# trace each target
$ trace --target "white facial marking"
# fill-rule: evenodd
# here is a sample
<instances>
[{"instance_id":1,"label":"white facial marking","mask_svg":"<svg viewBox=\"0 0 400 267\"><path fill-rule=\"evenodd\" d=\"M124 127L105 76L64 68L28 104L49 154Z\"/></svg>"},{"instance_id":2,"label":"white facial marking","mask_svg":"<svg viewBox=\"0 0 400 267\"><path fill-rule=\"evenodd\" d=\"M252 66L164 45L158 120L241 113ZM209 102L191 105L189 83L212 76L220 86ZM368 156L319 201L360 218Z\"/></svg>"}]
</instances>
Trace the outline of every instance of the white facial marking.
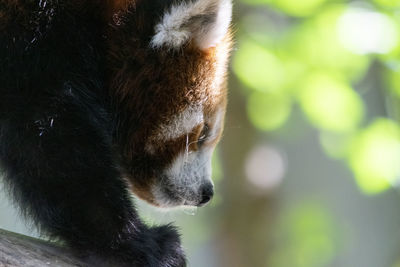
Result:
<instances>
[{"instance_id":1,"label":"white facial marking","mask_svg":"<svg viewBox=\"0 0 400 267\"><path fill-rule=\"evenodd\" d=\"M224 109L221 109L217 111L214 124L214 128L213 126L212 129L211 127L209 135L211 139L212 138L217 137L220 132L223 126L224 115L225 111Z\"/></svg>"},{"instance_id":2,"label":"white facial marking","mask_svg":"<svg viewBox=\"0 0 400 267\"><path fill-rule=\"evenodd\" d=\"M193 37L200 49L207 49L219 43L227 33L231 21L232 7L231 0L198 0L188 3L183 3L179 5L173 5L168 12L165 13L160 23L156 25L155 30L156 34L152 37L151 46L155 48L166 46L172 48L179 48Z\"/></svg>"},{"instance_id":3,"label":"white facial marking","mask_svg":"<svg viewBox=\"0 0 400 267\"><path fill-rule=\"evenodd\" d=\"M200 48L204 50L208 48L216 46L223 38L227 34L229 26L231 22L232 12L232 4L230 0L221 0L218 8L216 20L213 25L209 28L208 32L203 32L203 34L199 34L196 38L196 42Z\"/></svg>"},{"instance_id":4,"label":"white facial marking","mask_svg":"<svg viewBox=\"0 0 400 267\"><path fill-rule=\"evenodd\" d=\"M160 131L158 135L160 139L169 140L177 138L183 135L188 133L196 126L202 123L204 120L202 108L200 106L192 107L189 106L182 112L173 117L169 123L161 126Z\"/></svg>"},{"instance_id":5,"label":"white facial marking","mask_svg":"<svg viewBox=\"0 0 400 267\"><path fill-rule=\"evenodd\" d=\"M200 190L201 186L207 183L212 183L211 178L211 160L213 149L206 149L208 150L180 154L167 169L164 174L167 180L167 183L169 190L174 192L179 198L176 202L172 199L163 191L164 184L162 183L155 186L152 191L154 197L157 204L164 207L187 204L185 205L197 205L201 194Z\"/></svg>"},{"instance_id":6,"label":"white facial marking","mask_svg":"<svg viewBox=\"0 0 400 267\"><path fill-rule=\"evenodd\" d=\"M189 106L183 111L175 116L165 124L159 126L155 135L150 138L151 141L146 146L146 150L151 153L155 151L151 142L152 141L166 141L175 139L192 132L193 128L202 123L204 120L202 108L201 106Z\"/></svg>"},{"instance_id":7,"label":"white facial marking","mask_svg":"<svg viewBox=\"0 0 400 267\"><path fill-rule=\"evenodd\" d=\"M163 189L163 185L159 184L157 184L153 186L152 190L152 194L157 205L164 208L174 207L176 206L183 205L184 201L181 201L178 203L172 199L166 194L164 193Z\"/></svg>"}]
</instances>

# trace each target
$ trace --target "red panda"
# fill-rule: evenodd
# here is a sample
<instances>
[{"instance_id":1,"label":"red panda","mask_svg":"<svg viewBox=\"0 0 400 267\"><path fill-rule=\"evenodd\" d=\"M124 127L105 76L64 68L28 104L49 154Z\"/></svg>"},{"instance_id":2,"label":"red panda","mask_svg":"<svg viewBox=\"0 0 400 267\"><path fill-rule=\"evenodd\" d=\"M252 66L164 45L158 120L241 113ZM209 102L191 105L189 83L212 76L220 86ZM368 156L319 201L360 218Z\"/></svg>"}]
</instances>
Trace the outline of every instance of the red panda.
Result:
<instances>
[{"instance_id":1,"label":"red panda","mask_svg":"<svg viewBox=\"0 0 400 267\"><path fill-rule=\"evenodd\" d=\"M108 59L112 62L110 92L116 106L119 110L121 127L130 130L118 138L125 167L125 174L133 185L133 191L139 196L152 203L160 206L193 205L205 204L212 196L211 169L211 154L221 134L226 103L226 89L225 82L226 66L230 48L230 36L228 30L231 12L230 1L202 0L204 1L176 3L167 8L160 20L151 25L144 17L126 21L123 15L114 18L117 25L111 28L109 42L111 50ZM146 159L143 164L134 164L142 159L144 154ZM150 47L147 41L150 36Z\"/></svg>"},{"instance_id":2,"label":"red panda","mask_svg":"<svg viewBox=\"0 0 400 267\"><path fill-rule=\"evenodd\" d=\"M230 27L232 7L231 0L79 0L0 0L0 158L0 164L11 193L26 215L32 216L38 227L50 235L62 239L75 251L101 265L134 266L185 266L185 259L176 230L171 226L149 227L141 222L130 200L127 188L148 202L161 207L188 206L203 206L213 197L213 185L211 179L211 155L222 133L226 106L226 71L231 45Z\"/></svg>"}]
</instances>

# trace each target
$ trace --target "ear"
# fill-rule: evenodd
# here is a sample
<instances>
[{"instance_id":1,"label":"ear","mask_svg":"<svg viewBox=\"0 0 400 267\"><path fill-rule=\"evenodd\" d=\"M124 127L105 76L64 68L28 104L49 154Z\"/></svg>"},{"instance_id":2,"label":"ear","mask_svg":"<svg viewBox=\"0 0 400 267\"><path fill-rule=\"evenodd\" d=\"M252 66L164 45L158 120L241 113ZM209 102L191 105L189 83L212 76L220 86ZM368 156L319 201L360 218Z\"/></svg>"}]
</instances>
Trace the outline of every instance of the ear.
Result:
<instances>
[{"instance_id":1,"label":"ear","mask_svg":"<svg viewBox=\"0 0 400 267\"><path fill-rule=\"evenodd\" d=\"M178 4L174 4L163 14L161 21L155 26L155 34L151 41L151 46L155 48L166 47L172 49L177 49L192 39L200 49L205 50L218 44L223 38L227 34L231 20L232 8L231 0L189 0Z\"/></svg>"}]
</instances>

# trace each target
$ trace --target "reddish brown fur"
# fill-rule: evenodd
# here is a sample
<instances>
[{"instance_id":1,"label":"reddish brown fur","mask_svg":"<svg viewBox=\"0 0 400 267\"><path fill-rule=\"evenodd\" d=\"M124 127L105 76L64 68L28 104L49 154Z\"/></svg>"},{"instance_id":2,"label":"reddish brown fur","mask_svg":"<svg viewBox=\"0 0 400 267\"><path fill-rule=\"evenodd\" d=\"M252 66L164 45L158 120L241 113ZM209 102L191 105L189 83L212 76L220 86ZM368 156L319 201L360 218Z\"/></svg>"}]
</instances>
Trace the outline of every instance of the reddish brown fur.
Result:
<instances>
[{"instance_id":1,"label":"reddish brown fur","mask_svg":"<svg viewBox=\"0 0 400 267\"><path fill-rule=\"evenodd\" d=\"M140 9L147 2L138 0L75 0L62 3L73 12L83 14L93 14L93 9L97 10L98 17L103 23L109 46L108 63L110 76L108 78L111 98L117 115L116 144L117 154L121 154L122 167L126 176L132 182L135 193L150 202L155 203L150 191L156 175L154 171L159 170L170 164L179 153L185 150L187 141L191 144L189 150L197 150L196 142L200 135L203 125L198 125L188 137L185 135L170 141L162 143L156 143L156 155L142 156L147 154L145 148L146 140L157 131L157 125L168 122L175 114L180 114L188 105L203 104L205 121L213 128L215 114L220 109L225 109L226 103L226 86L224 77L216 77L221 79L221 84L215 84L216 75L225 75L217 72L221 65L224 70L231 48L231 41L230 34L216 47L202 51L191 42L187 44L178 51L163 49L155 50L149 47L150 38L154 35L154 26ZM29 27L33 2L28 3L21 0L0 0L0 5L8 6L6 12L0 10L0 30L10 23L18 23L19 27ZM205 145L212 147L218 142L222 129L218 135L206 141Z\"/></svg>"},{"instance_id":2,"label":"reddish brown fur","mask_svg":"<svg viewBox=\"0 0 400 267\"><path fill-rule=\"evenodd\" d=\"M216 47L203 52L191 42L178 51L164 49L154 50L149 47L149 39L152 35L154 25L147 25L148 21L138 13L135 21L124 21L123 14L120 14L119 22L123 21L122 25L113 25L108 34L114 38L109 38L110 46L109 61L113 67L110 71L110 94L119 115L117 119L119 127L125 131L117 134L118 146L122 155L124 166L127 171L126 175L133 184L135 193L146 200L155 204L150 190L155 178L154 169L159 170L170 164L175 157L186 148L186 135L161 144L157 143L157 154L146 161L139 160L146 152L145 148L146 140L157 130L156 126L169 121L175 114L179 114L189 105L203 103L205 119L212 124L216 110L225 109L226 103L226 83L215 84L215 77L218 65L226 66L231 45L230 34ZM189 137L191 145L190 149L196 150L195 142L199 136L203 125L199 125ZM215 137L205 143L212 147L219 139L220 133ZM221 76L221 81L226 80Z\"/></svg>"}]
</instances>

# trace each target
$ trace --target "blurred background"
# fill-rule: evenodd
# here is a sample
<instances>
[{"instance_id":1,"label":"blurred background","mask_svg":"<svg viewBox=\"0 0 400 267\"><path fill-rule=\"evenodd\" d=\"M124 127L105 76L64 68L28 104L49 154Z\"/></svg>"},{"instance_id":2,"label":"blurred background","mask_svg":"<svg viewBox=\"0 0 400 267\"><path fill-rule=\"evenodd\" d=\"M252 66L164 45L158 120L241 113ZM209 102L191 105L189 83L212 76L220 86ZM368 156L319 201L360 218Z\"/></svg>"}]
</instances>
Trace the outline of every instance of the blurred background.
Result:
<instances>
[{"instance_id":1,"label":"blurred background","mask_svg":"<svg viewBox=\"0 0 400 267\"><path fill-rule=\"evenodd\" d=\"M217 193L211 204L198 210L190 209L171 211L165 214L140 202L140 213L150 223L177 222L181 231L191 267L317 267L321 266L378 267L400 267L400 261L400 41L400 0L340 1L336 0L236 0L234 15L236 43L230 70L230 97L224 137L213 158L215 184ZM36 236L36 232L23 222L2 193L0 193L0 228Z\"/></svg>"}]
</instances>

